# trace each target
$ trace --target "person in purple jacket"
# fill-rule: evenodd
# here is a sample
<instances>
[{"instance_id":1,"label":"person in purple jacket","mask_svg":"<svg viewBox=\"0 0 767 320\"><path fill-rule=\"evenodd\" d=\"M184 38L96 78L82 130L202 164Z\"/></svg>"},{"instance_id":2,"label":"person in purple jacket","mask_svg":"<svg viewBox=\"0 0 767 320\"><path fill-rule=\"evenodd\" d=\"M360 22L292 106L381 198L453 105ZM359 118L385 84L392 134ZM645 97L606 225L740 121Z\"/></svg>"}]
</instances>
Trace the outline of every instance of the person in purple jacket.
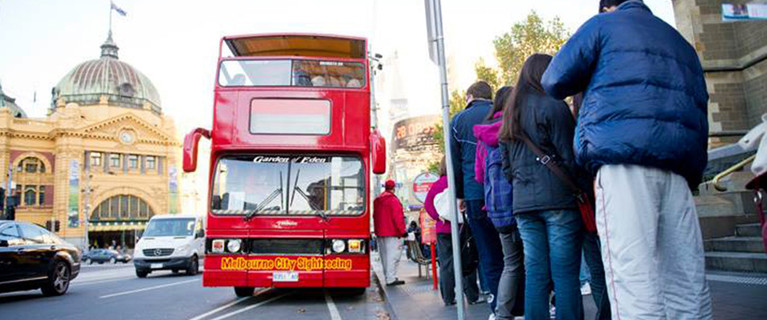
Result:
<instances>
[{"instance_id":1,"label":"person in purple jacket","mask_svg":"<svg viewBox=\"0 0 767 320\"><path fill-rule=\"evenodd\" d=\"M440 164L440 179L433 184L427 194L424 205L426 211L432 219L436 220L437 244L437 254L439 265L439 281L440 291L444 304L448 306L455 304L455 281L453 265L453 260L451 230L450 222L441 218L435 206L434 201L436 196L446 190L448 186L446 164L444 156ZM477 285L477 281L476 272L472 272L469 276L464 277L463 282L464 292L469 303L474 303L479 301L479 289Z\"/></svg>"}]
</instances>

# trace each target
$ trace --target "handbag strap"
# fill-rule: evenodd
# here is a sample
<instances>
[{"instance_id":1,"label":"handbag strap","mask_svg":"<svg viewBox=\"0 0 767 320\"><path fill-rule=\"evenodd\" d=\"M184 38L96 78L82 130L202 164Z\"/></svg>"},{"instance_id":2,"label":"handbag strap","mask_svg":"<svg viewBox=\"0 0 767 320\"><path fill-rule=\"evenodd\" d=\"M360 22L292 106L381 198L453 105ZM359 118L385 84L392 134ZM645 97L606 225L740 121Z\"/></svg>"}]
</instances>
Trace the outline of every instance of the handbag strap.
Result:
<instances>
[{"instance_id":1,"label":"handbag strap","mask_svg":"<svg viewBox=\"0 0 767 320\"><path fill-rule=\"evenodd\" d=\"M531 150L537 156L536 161L539 162L545 166L561 180L571 189L575 192L576 195L580 195L583 191L553 160L552 162L552 157L543 152L530 138L524 130L521 135L521 138Z\"/></svg>"}]
</instances>

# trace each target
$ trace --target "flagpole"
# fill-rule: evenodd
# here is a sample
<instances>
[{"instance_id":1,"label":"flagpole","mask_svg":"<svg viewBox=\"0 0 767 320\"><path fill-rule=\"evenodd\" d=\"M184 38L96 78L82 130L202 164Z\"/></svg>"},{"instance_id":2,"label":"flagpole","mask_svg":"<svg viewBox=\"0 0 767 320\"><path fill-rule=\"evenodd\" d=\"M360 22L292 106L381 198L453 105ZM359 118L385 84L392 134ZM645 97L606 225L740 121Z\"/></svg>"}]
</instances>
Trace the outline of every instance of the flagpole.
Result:
<instances>
[{"instance_id":1,"label":"flagpole","mask_svg":"<svg viewBox=\"0 0 767 320\"><path fill-rule=\"evenodd\" d=\"M109 36L111 36L112 32L112 11L113 11L112 7L112 3L110 0L109 17Z\"/></svg>"}]
</instances>

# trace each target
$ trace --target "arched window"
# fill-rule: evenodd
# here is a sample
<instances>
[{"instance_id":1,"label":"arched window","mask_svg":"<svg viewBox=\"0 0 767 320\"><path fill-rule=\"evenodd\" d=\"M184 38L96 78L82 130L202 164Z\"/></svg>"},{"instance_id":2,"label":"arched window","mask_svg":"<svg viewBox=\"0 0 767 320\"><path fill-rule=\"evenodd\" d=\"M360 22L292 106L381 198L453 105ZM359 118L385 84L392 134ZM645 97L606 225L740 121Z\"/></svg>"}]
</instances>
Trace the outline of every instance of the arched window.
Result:
<instances>
[{"instance_id":1,"label":"arched window","mask_svg":"<svg viewBox=\"0 0 767 320\"><path fill-rule=\"evenodd\" d=\"M33 186L29 186L25 189L24 194L24 204L28 206L32 206L36 204L37 192L35 187Z\"/></svg>"},{"instance_id":2,"label":"arched window","mask_svg":"<svg viewBox=\"0 0 767 320\"><path fill-rule=\"evenodd\" d=\"M45 173L46 171L45 164L39 158L33 157L27 157L22 160L17 167L17 172L22 173Z\"/></svg>"},{"instance_id":3,"label":"arched window","mask_svg":"<svg viewBox=\"0 0 767 320\"><path fill-rule=\"evenodd\" d=\"M91 220L147 220L154 215L154 212L144 200L138 197L131 195L117 195L102 201L93 211L91 216Z\"/></svg>"}]
</instances>

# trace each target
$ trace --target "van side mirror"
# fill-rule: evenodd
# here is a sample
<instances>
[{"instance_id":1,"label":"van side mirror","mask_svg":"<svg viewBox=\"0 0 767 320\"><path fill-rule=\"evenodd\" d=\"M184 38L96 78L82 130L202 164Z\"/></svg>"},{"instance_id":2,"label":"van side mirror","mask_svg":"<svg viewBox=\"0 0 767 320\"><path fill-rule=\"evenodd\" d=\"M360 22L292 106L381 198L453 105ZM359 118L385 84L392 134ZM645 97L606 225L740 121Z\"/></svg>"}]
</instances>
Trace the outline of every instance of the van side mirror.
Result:
<instances>
[{"instance_id":1,"label":"van side mirror","mask_svg":"<svg viewBox=\"0 0 767 320\"><path fill-rule=\"evenodd\" d=\"M195 234L195 238L204 238L205 236L205 234L204 229L201 229L197 230Z\"/></svg>"},{"instance_id":2,"label":"van side mirror","mask_svg":"<svg viewBox=\"0 0 767 320\"><path fill-rule=\"evenodd\" d=\"M0 247L9 247L9 242L6 240L0 240Z\"/></svg>"},{"instance_id":3,"label":"van side mirror","mask_svg":"<svg viewBox=\"0 0 767 320\"><path fill-rule=\"evenodd\" d=\"M374 174L384 174L386 171L386 147L385 140L378 131L379 130L375 130L370 134L371 142L372 166L372 170Z\"/></svg>"},{"instance_id":4,"label":"van side mirror","mask_svg":"<svg viewBox=\"0 0 767 320\"><path fill-rule=\"evenodd\" d=\"M210 131L206 129L196 128L185 136L183 148L183 168L184 172L192 172L196 171L197 164L198 144L201 137L206 137L204 138L210 139Z\"/></svg>"}]
</instances>

